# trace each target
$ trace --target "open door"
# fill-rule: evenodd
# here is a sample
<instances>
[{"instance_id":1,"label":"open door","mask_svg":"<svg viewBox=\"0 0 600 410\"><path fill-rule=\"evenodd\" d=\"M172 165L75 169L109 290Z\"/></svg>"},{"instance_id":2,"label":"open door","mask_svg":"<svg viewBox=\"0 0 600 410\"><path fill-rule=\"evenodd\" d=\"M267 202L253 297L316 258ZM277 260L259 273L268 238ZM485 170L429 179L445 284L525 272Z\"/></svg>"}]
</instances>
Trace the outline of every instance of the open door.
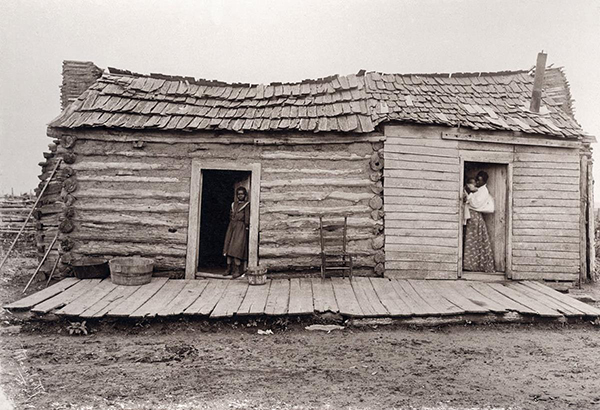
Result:
<instances>
[{"instance_id":1,"label":"open door","mask_svg":"<svg viewBox=\"0 0 600 410\"><path fill-rule=\"evenodd\" d=\"M489 163L470 162L464 161L464 185L471 178L475 177L479 171L483 171L487 173L489 177L487 187L491 195L494 198L495 210L494 214L483 214L491 244L493 253L495 269L496 274L506 272L507 260L507 203L508 181L508 164ZM464 247L464 239L462 242Z\"/></svg>"}]
</instances>

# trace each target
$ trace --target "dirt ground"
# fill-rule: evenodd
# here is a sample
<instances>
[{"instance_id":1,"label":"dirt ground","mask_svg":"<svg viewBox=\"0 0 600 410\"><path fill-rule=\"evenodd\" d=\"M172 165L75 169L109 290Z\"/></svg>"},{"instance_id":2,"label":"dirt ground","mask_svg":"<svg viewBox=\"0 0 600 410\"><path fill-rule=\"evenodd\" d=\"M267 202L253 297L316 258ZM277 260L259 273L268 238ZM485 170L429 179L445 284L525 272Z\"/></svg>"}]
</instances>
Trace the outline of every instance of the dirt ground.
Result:
<instances>
[{"instance_id":1,"label":"dirt ground","mask_svg":"<svg viewBox=\"0 0 600 410\"><path fill-rule=\"evenodd\" d=\"M3 310L0 319L0 384L17 409L380 409L384 408L429 409L600 409L600 329L595 324L469 325L422 328L399 326L349 326L329 333L304 330L305 325L324 321L318 318L295 318L264 321L173 321L135 322L108 320L87 323L88 336L69 336L67 321L22 320ZM13 260L0 276L0 303L17 300L31 272L32 261L22 258ZM260 335L257 330L271 330L274 334Z\"/></svg>"}]
</instances>

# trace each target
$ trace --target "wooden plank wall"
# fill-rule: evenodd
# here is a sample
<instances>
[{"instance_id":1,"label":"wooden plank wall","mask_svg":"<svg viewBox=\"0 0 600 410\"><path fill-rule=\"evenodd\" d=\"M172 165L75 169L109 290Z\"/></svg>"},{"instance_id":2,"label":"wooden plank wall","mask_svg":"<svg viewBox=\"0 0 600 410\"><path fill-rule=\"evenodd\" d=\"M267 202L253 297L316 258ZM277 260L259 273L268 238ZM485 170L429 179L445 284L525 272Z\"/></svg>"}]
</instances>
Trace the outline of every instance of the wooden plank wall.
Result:
<instances>
[{"instance_id":1,"label":"wooden plank wall","mask_svg":"<svg viewBox=\"0 0 600 410\"><path fill-rule=\"evenodd\" d=\"M385 228L386 276L401 278L442 279L457 279L459 216L460 170L458 152L458 141L441 140L441 128L412 126L386 126L384 186L385 200Z\"/></svg>"},{"instance_id":2,"label":"wooden plank wall","mask_svg":"<svg viewBox=\"0 0 600 410\"><path fill-rule=\"evenodd\" d=\"M58 146L58 153L72 152L77 160L69 166L78 187L70 194L75 198L69 218L73 225L73 230L60 236L72 240L71 258L85 255L108 257L137 254L155 259L157 268L163 270L181 270L185 268L191 168L192 157L262 164L259 261L273 270L306 269L319 267L318 215L349 216L349 251L358 254L357 266L372 275L378 248L376 238L382 236L382 222L380 214L373 215L374 180L370 162L380 143L374 142L382 137L357 137L353 144L351 136L346 136L343 143L323 144L330 136L312 137L313 143L292 144L265 134L259 145L253 137L199 134L172 135L167 133L139 134L88 130L72 133L78 140L71 149ZM45 243L53 239L46 233Z\"/></svg>"},{"instance_id":3,"label":"wooden plank wall","mask_svg":"<svg viewBox=\"0 0 600 410\"><path fill-rule=\"evenodd\" d=\"M580 264L580 166L579 151L574 149L515 146L513 177L513 279L540 279L564 281L575 281L579 278Z\"/></svg>"}]
</instances>

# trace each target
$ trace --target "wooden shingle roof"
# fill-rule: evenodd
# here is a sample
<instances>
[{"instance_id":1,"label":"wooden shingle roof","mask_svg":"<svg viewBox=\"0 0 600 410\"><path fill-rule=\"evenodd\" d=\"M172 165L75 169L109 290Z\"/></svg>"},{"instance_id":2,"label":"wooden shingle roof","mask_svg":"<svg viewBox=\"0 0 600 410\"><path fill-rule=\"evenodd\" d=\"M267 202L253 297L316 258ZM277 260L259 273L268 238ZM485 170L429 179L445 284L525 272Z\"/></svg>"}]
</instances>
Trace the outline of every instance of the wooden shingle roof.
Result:
<instances>
[{"instance_id":1,"label":"wooden shingle roof","mask_svg":"<svg viewBox=\"0 0 600 410\"><path fill-rule=\"evenodd\" d=\"M465 127L475 129L515 131L570 138L585 134L573 117L568 83L560 69L547 69L541 113L531 113L528 108L533 84L533 74L526 71L503 72L499 73L398 75L361 71L358 75L336 76L294 83L248 84L234 84L160 75L143 75L112 69L105 73L51 123L50 127L78 128L83 127L100 127L130 129L153 129L194 131L199 130L262 131L289 131L369 133L379 124L390 121Z\"/></svg>"}]
</instances>

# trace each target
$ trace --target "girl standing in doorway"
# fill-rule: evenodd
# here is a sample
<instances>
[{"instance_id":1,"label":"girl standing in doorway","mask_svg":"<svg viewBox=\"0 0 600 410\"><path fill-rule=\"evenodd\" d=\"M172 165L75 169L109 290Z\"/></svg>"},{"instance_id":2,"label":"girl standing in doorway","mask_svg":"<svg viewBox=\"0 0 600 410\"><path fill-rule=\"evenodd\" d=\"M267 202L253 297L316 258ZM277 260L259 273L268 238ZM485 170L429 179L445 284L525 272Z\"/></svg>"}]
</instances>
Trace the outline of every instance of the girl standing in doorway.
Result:
<instances>
[{"instance_id":1,"label":"girl standing in doorway","mask_svg":"<svg viewBox=\"0 0 600 410\"><path fill-rule=\"evenodd\" d=\"M488 174L481 170L475 177L476 191L468 194L464 199L466 202L470 216L466 221L466 226L464 238L464 251L463 268L466 271L483 272L494 272L495 270L493 254L490 240L485 222L481 213L494 213L494 201L487 188Z\"/></svg>"},{"instance_id":2,"label":"girl standing in doorway","mask_svg":"<svg viewBox=\"0 0 600 410\"><path fill-rule=\"evenodd\" d=\"M225 238L223 253L227 260L227 275L232 275L233 278L237 278L243 275L243 262L247 260L248 250L248 235L250 216L250 209L247 191L243 186L236 189L236 200L231 204L230 219Z\"/></svg>"}]
</instances>

